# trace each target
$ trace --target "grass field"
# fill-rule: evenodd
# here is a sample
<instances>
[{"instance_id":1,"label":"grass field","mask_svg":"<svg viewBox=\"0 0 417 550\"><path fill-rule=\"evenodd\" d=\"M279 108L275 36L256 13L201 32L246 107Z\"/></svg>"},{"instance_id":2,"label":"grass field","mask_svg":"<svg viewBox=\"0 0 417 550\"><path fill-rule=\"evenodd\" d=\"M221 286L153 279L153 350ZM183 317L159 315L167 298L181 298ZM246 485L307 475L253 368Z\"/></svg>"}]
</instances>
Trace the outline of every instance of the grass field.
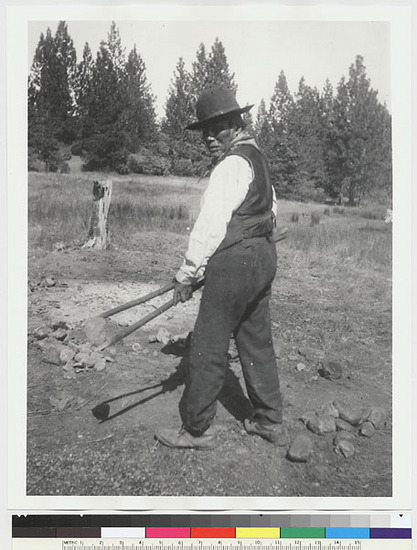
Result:
<instances>
[{"instance_id":1,"label":"grass field","mask_svg":"<svg viewBox=\"0 0 417 550\"><path fill-rule=\"evenodd\" d=\"M290 231L285 247L315 263L322 261L328 269L349 264L369 269L390 269L392 258L391 249L391 225L383 222L385 208L380 205L340 209L336 207L330 208L320 205L280 200L277 225L289 227ZM114 181L109 223L113 241L119 247L128 249L130 240L139 231L158 230L186 235L192 227L198 213L199 201L206 182L196 184L194 179L181 178L133 177L119 177ZM85 242L91 210L92 182L98 176L93 174L79 176L30 173L29 178L29 209L30 245L50 250L57 241L69 246Z\"/></svg>"}]
</instances>

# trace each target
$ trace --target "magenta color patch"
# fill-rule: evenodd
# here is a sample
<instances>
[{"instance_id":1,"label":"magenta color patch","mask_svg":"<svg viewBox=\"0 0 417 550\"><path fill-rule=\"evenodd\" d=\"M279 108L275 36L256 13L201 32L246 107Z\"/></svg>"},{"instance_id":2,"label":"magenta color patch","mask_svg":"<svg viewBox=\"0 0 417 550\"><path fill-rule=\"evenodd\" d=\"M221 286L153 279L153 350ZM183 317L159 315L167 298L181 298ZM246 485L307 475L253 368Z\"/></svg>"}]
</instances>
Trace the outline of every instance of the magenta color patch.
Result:
<instances>
[{"instance_id":1,"label":"magenta color patch","mask_svg":"<svg viewBox=\"0 0 417 550\"><path fill-rule=\"evenodd\" d=\"M146 538L190 538L190 528L177 528L173 527L161 528L158 527L154 528L146 528Z\"/></svg>"}]
</instances>

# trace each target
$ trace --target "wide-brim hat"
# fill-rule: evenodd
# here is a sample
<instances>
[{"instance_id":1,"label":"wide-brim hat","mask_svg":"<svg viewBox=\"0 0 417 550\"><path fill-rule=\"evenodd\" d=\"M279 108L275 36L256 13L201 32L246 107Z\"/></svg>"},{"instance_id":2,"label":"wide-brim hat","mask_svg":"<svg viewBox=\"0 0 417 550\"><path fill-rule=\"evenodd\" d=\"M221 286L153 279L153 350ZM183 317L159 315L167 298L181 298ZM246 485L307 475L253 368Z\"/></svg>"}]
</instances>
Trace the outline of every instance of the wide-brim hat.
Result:
<instances>
[{"instance_id":1,"label":"wide-brim hat","mask_svg":"<svg viewBox=\"0 0 417 550\"><path fill-rule=\"evenodd\" d=\"M215 120L234 114L241 114L249 111L255 105L253 104L241 108L238 103L233 92L229 89L225 87L218 87L214 88L208 88L201 93L196 104L196 110L197 120L185 127L189 130L196 130L204 128L209 123Z\"/></svg>"}]
</instances>

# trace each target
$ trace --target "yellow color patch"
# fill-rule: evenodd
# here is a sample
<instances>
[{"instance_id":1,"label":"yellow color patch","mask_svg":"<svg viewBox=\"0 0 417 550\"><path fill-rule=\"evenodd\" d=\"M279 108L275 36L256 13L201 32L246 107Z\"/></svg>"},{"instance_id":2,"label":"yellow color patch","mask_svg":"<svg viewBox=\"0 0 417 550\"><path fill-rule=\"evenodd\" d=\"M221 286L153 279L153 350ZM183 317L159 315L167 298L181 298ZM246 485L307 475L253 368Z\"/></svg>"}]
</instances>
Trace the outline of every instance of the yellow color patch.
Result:
<instances>
[{"instance_id":1,"label":"yellow color patch","mask_svg":"<svg viewBox=\"0 0 417 550\"><path fill-rule=\"evenodd\" d=\"M280 528L266 527L267 528L236 528L236 538L266 539L273 539L280 538Z\"/></svg>"}]
</instances>

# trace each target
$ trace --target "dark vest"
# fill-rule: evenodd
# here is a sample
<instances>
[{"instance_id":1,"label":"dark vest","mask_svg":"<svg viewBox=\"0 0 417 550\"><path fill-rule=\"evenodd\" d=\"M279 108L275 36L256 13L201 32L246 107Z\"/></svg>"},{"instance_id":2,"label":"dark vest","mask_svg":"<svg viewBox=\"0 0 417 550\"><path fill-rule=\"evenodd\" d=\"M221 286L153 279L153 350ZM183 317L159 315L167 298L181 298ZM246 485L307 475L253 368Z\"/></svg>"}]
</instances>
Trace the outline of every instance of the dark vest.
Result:
<instances>
[{"instance_id":1,"label":"dark vest","mask_svg":"<svg viewBox=\"0 0 417 550\"><path fill-rule=\"evenodd\" d=\"M272 188L266 161L262 154L254 145L241 143L231 150L227 156L232 155L239 155L248 161L251 165L254 176L251 182L246 196L243 202L233 214L228 224L226 234L216 251L217 252L231 246L248 238L268 236L272 234L274 223L272 208Z\"/></svg>"}]
</instances>

